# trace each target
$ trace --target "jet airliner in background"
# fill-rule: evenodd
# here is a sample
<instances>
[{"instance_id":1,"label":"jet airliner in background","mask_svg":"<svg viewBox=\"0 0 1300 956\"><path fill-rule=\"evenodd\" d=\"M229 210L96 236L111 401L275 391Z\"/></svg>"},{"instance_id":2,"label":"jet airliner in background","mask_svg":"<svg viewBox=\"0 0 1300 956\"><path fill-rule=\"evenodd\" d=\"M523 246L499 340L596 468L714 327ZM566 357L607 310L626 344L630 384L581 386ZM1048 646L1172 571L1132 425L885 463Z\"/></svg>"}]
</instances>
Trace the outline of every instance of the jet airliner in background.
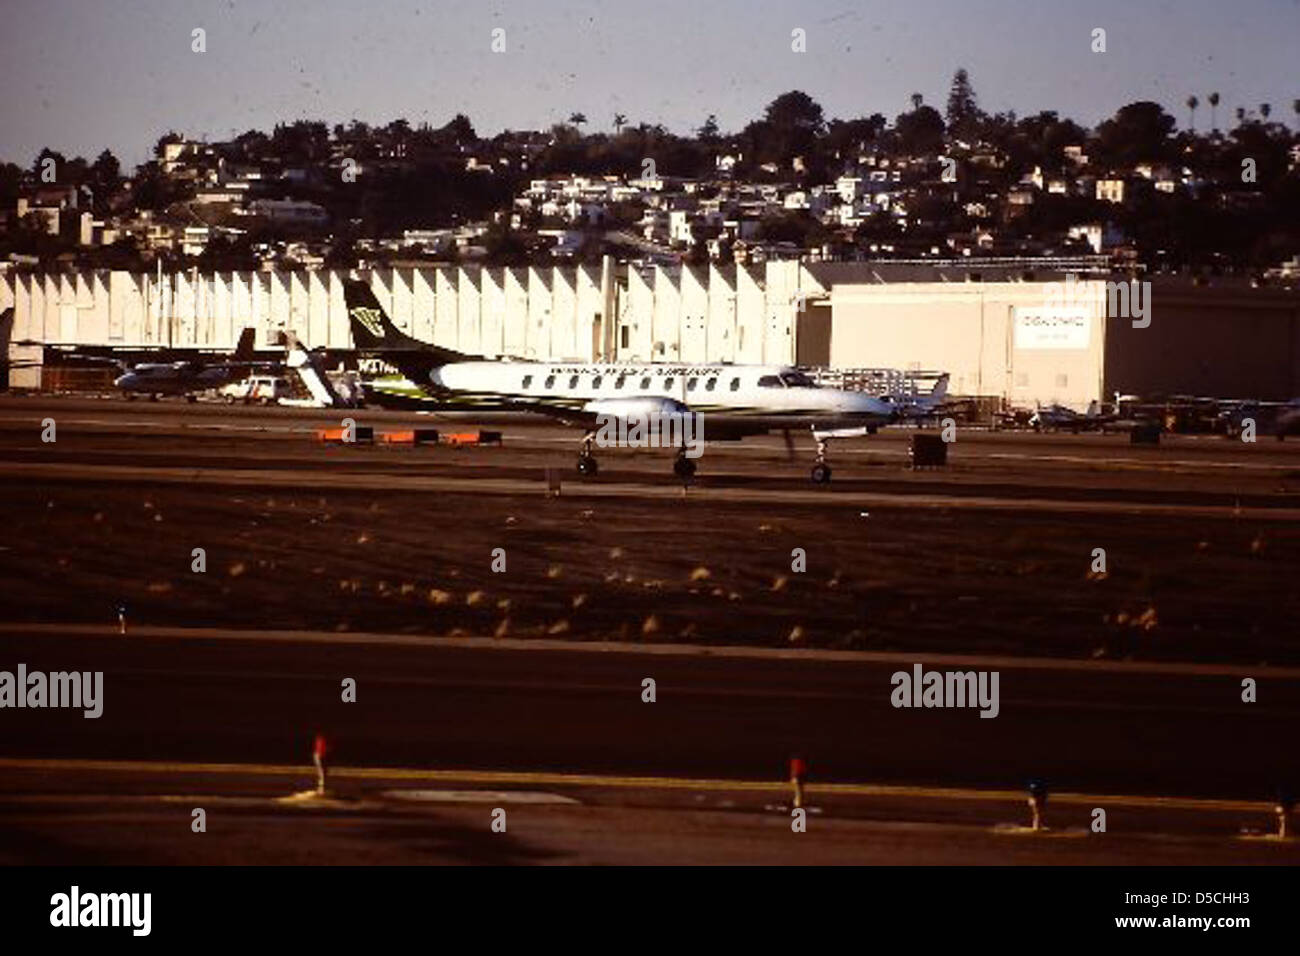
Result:
<instances>
[{"instance_id":1,"label":"jet airliner in background","mask_svg":"<svg viewBox=\"0 0 1300 956\"><path fill-rule=\"evenodd\" d=\"M594 476L598 467L592 449L598 423L610 419L643 420L700 413L706 441L731 440L778 431L810 429L818 445L811 480L825 484L832 476L825 455L829 439L873 434L877 428L929 409L943 400L949 379L945 373L929 395L912 399L884 398L854 391L820 387L802 371L790 366L765 365L660 363L578 363L483 359L419 341L396 328L366 282L346 280L345 299L355 346L392 364L442 409L526 410L586 429L578 462L579 473ZM680 449L673 469L683 479L695 473L695 463Z\"/></svg>"}]
</instances>

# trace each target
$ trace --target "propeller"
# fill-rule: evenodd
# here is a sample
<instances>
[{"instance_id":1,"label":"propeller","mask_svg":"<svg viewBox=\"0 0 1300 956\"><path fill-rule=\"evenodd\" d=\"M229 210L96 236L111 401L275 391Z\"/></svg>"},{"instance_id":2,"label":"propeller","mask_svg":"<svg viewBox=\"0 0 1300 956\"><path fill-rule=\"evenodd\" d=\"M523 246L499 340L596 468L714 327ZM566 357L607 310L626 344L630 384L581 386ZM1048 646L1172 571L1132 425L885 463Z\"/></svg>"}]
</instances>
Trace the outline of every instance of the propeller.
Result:
<instances>
[{"instance_id":1,"label":"propeller","mask_svg":"<svg viewBox=\"0 0 1300 956\"><path fill-rule=\"evenodd\" d=\"M794 441L789 429L784 429L783 433L787 454L787 461L793 461L796 456Z\"/></svg>"}]
</instances>

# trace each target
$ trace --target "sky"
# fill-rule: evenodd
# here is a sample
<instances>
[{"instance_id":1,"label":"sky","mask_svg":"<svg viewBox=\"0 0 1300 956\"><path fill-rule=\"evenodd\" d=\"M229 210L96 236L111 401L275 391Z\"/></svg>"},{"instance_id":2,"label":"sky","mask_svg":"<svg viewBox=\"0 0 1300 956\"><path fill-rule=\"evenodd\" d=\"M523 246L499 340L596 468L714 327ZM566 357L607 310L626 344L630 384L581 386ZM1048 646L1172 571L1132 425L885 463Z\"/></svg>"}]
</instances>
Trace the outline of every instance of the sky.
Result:
<instances>
[{"instance_id":1,"label":"sky","mask_svg":"<svg viewBox=\"0 0 1300 956\"><path fill-rule=\"evenodd\" d=\"M1200 96L1197 127L1209 126L1208 92L1220 92L1219 126L1232 125L1237 107L1272 103L1274 120L1296 124L1291 102L1300 96L1300 0L766 0L458 0L3 0L0 11L0 159L29 165L42 147L91 158L108 146L128 168L146 159L158 137L172 128L191 137L218 140L294 119L442 124L459 111L469 115L481 137L506 129L545 128L577 111L588 116L587 131L611 128L614 113L688 134L713 113L724 131L737 131L782 92L800 88L822 104L829 119L884 113L892 122L915 91L942 111L954 69L968 69L982 109L1027 114L1050 108L1091 127L1129 101L1154 98L1187 125L1186 96ZM1091 52L1093 29L1106 30L1106 53ZM191 50L194 29L206 30L206 53ZM791 50L795 29L804 30L806 53ZM504 29L505 53L490 49L496 28Z\"/></svg>"}]
</instances>

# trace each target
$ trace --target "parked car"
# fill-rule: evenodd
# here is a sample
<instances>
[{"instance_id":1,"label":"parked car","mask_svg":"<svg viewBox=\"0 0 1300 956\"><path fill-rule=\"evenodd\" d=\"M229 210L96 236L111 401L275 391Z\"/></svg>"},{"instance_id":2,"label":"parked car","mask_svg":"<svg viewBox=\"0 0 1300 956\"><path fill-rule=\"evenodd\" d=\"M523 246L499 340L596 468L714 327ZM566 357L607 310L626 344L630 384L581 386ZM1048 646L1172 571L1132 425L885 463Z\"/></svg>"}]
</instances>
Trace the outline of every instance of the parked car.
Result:
<instances>
[{"instance_id":1,"label":"parked car","mask_svg":"<svg viewBox=\"0 0 1300 956\"><path fill-rule=\"evenodd\" d=\"M221 391L222 396L228 405L241 401L245 404L259 403L265 405L275 404L282 398L291 396L291 390L288 380L282 377L265 375L254 375L242 381L225 386Z\"/></svg>"}]
</instances>

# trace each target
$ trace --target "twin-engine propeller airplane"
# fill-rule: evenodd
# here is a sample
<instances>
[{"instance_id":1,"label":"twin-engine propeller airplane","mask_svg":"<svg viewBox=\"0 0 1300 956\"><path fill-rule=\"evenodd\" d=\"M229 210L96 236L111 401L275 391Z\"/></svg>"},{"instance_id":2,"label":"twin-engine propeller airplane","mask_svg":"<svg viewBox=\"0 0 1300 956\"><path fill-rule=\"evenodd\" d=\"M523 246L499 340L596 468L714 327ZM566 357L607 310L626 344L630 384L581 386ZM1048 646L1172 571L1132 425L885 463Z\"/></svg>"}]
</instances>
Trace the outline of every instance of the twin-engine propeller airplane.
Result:
<instances>
[{"instance_id":1,"label":"twin-engine propeller airplane","mask_svg":"<svg viewBox=\"0 0 1300 956\"><path fill-rule=\"evenodd\" d=\"M614 423L623 433L627 422L650 423L689 416L703 425L703 439L721 442L781 430L789 440L791 429L810 429L817 443L816 459L811 472L812 481L823 484L832 478L826 455L829 439L874 434L877 428L939 403L946 392L948 375L941 376L930 395L906 403L859 392L820 387L804 373L790 366L714 364L624 364L485 360L416 340L395 327L366 282L346 280L345 299L356 347L394 365L438 407L531 411L586 429L577 469L584 475L596 475L597 465L592 449L600 427ZM693 476L696 466L684 443L679 448L673 471L681 478Z\"/></svg>"},{"instance_id":2,"label":"twin-engine propeller airplane","mask_svg":"<svg viewBox=\"0 0 1300 956\"><path fill-rule=\"evenodd\" d=\"M235 349L228 359L218 358L185 359L168 362L146 362L122 366L122 373L114 381L114 385L125 393L129 399L143 394L154 400L161 395L182 395L193 402L196 393L220 387L242 380L255 368L265 367L276 363L254 361L253 354L255 328L245 327Z\"/></svg>"}]
</instances>

